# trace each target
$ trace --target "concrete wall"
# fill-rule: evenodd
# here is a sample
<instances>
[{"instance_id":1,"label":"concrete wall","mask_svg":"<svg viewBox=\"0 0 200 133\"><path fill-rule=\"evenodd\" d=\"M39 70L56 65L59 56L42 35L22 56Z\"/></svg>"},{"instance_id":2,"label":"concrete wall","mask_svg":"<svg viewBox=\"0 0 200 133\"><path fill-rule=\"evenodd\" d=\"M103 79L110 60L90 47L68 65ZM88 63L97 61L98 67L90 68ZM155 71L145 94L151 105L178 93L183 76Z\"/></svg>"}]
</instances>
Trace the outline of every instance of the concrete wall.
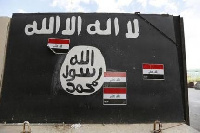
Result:
<instances>
[{"instance_id":1,"label":"concrete wall","mask_svg":"<svg viewBox=\"0 0 200 133\"><path fill-rule=\"evenodd\" d=\"M2 82L3 76L4 65L5 59L6 49L7 41L9 26L10 18L6 17L0 17L0 95L1 93Z\"/></svg>"},{"instance_id":2,"label":"concrete wall","mask_svg":"<svg viewBox=\"0 0 200 133\"><path fill-rule=\"evenodd\" d=\"M6 62L5 64L0 106L0 122L17 123L27 120L32 123L57 123L61 122L70 123L95 123L99 124L104 123L147 123L155 121L156 119L166 122L185 122L184 114L187 100L184 96L184 89L183 60L182 54L184 52L181 45L180 17L149 14L115 14L105 13L101 14L91 13L52 13L30 14L14 13L10 22L9 35L6 52ZM70 25L73 25L73 31L69 30ZM66 54L54 54L56 52ZM72 24L67 23L69 19Z\"/></svg>"}]
</instances>

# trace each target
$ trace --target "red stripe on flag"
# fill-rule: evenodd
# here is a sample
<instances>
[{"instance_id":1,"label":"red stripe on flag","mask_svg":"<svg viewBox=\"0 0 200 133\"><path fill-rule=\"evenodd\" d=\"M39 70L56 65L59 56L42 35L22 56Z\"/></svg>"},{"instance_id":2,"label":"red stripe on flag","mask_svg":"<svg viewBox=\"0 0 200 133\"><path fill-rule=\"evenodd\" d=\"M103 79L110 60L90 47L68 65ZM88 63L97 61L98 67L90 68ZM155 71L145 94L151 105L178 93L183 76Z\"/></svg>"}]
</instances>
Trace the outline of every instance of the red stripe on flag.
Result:
<instances>
[{"instance_id":1,"label":"red stripe on flag","mask_svg":"<svg viewBox=\"0 0 200 133\"><path fill-rule=\"evenodd\" d=\"M57 44L69 44L70 43L70 39L59 39L53 38L49 38L48 41L48 43Z\"/></svg>"},{"instance_id":2,"label":"red stripe on flag","mask_svg":"<svg viewBox=\"0 0 200 133\"><path fill-rule=\"evenodd\" d=\"M164 69L164 65L160 64L154 64L156 65L151 65L151 69Z\"/></svg>"},{"instance_id":3,"label":"red stripe on flag","mask_svg":"<svg viewBox=\"0 0 200 133\"><path fill-rule=\"evenodd\" d=\"M104 95L105 93L108 94L126 94L126 88L104 88Z\"/></svg>"},{"instance_id":4,"label":"red stripe on flag","mask_svg":"<svg viewBox=\"0 0 200 133\"><path fill-rule=\"evenodd\" d=\"M143 69L151 69L151 65L149 64L143 64Z\"/></svg>"},{"instance_id":5,"label":"red stripe on flag","mask_svg":"<svg viewBox=\"0 0 200 133\"><path fill-rule=\"evenodd\" d=\"M104 77L126 77L126 72L104 72Z\"/></svg>"},{"instance_id":6,"label":"red stripe on flag","mask_svg":"<svg viewBox=\"0 0 200 133\"><path fill-rule=\"evenodd\" d=\"M143 64L143 69L164 69L164 65L162 64Z\"/></svg>"}]
</instances>

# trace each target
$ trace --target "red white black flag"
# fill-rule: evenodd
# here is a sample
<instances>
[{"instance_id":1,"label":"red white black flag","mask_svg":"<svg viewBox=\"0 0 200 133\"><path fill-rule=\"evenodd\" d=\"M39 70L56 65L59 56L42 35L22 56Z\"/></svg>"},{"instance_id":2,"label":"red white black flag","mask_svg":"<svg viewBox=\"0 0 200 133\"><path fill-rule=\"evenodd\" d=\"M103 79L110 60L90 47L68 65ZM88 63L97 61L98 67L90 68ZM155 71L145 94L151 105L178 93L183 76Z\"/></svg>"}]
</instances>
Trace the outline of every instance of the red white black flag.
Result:
<instances>
[{"instance_id":1,"label":"red white black flag","mask_svg":"<svg viewBox=\"0 0 200 133\"><path fill-rule=\"evenodd\" d=\"M149 64L145 63L144 65L143 63L143 79L146 80L164 80L164 65L162 64Z\"/></svg>"},{"instance_id":2,"label":"red white black flag","mask_svg":"<svg viewBox=\"0 0 200 133\"><path fill-rule=\"evenodd\" d=\"M70 39L60 39L54 38L50 38L49 37L47 46L56 54L64 54L68 53L69 49Z\"/></svg>"},{"instance_id":3,"label":"red white black flag","mask_svg":"<svg viewBox=\"0 0 200 133\"><path fill-rule=\"evenodd\" d=\"M103 97L103 104L106 105L126 105L127 103L126 92L127 94L126 81L126 72L105 72L104 75L104 80Z\"/></svg>"}]
</instances>

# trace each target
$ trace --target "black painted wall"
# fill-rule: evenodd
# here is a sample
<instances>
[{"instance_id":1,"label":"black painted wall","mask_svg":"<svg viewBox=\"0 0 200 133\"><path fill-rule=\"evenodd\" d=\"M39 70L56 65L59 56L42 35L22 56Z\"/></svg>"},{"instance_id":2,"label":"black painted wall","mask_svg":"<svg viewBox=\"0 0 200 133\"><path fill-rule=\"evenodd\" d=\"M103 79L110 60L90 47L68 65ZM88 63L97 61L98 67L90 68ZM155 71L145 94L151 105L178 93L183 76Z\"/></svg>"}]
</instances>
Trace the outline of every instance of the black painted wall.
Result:
<instances>
[{"instance_id":1,"label":"black painted wall","mask_svg":"<svg viewBox=\"0 0 200 133\"><path fill-rule=\"evenodd\" d=\"M11 22L8 42L5 68L2 91L0 102L0 121L13 122L22 122L27 119L30 122L36 122L40 123L44 122L89 123L141 123L152 122L157 119L163 122L182 122L186 120L187 110L187 99L185 99L184 77L181 73L185 64L179 62L184 59L178 51L184 52L177 46L177 40L181 40L181 33L176 31L174 27L180 30L180 26L179 21L174 20L174 17L170 15L123 14L87 13L62 13L56 14L52 13L38 14L13 14ZM66 55L55 55L47 46L48 38L57 38L70 39L70 49L75 46L82 45L94 46L100 50L105 60L107 71L117 71L126 72L127 86L127 105L122 106L118 105L108 106L103 105L103 87L93 94L84 96L77 96L69 94L63 90L58 79L59 74L59 70ZM74 16L81 16L82 20L82 30L79 37L77 31L72 35L62 35L61 30L57 33L49 34L36 34L29 36L25 34L24 29L27 24L31 24L35 20L38 24L38 29L41 28L41 22L46 16L47 20L52 16L60 16L61 20L61 29L65 28L65 22L66 18ZM111 18L112 22L116 16L119 20L119 34L115 36L113 24L112 27L112 35L91 35L86 32L87 25L93 23L98 19L102 23L100 28L105 29L105 24L108 18ZM159 64L164 64L164 72L165 80L143 80L142 67L142 63ZM138 38L126 38L125 34L127 31L127 21L138 19L140 32Z\"/></svg>"}]
</instances>

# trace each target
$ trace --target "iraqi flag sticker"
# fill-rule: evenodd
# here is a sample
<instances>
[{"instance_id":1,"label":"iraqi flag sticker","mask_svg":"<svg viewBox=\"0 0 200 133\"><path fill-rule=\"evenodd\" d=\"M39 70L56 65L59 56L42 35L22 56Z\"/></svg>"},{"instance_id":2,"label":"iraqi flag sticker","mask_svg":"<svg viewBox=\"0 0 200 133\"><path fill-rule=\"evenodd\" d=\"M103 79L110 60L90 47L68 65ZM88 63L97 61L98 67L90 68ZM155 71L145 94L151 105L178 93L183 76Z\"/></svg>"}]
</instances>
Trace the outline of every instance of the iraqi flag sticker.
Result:
<instances>
[{"instance_id":1,"label":"iraqi flag sticker","mask_svg":"<svg viewBox=\"0 0 200 133\"><path fill-rule=\"evenodd\" d=\"M126 83L126 72L105 72L104 75L104 80L103 97L103 105L127 105L127 95L126 97L127 92Z\"/></svg>"},{"instance_id":2,"label":"iraqi flag sticker","mask_svg":"<svg viewBox=\"0 0 200 133\"><path fill-rule=\"evenodd\" d=\"M143 65L142 63L143 71L143 79L146 80L164 80L164 65L162 64L152 64L144 63Z\"/></svg>"},{"instance_id":3,"label":"iraqi flag sticker","mask_svg":"<svg viewBox=\"0 0 200 133\"><path fill-rule=\"evenodd\" d=\"M70 39L62 39L54 38L50 38L49 37L47 46L56 54L67 54L69 50Z\"/></svg>"}]
</instances>

